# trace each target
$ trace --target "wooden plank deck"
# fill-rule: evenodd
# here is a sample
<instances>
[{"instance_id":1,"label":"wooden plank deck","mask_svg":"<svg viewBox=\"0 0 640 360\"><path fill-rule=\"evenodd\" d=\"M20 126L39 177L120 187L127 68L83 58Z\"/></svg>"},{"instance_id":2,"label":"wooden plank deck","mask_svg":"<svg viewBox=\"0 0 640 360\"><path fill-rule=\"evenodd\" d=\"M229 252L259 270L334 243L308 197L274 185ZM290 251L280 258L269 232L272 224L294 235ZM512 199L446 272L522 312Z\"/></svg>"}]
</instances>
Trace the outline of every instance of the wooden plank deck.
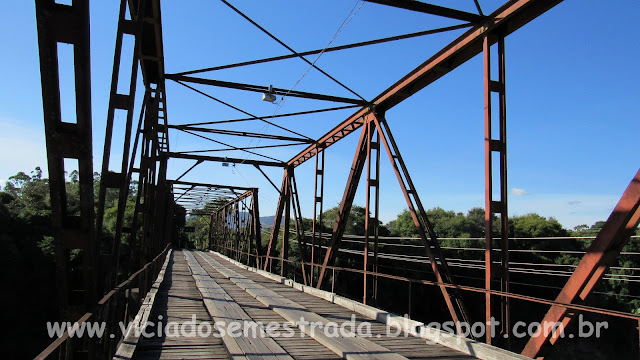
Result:
<instances>
[{"instance_id":1,"label":"wooden plank deck","mask_svg":"<svg viewBox=\"0 0 640 360\"><path fill-rule=\"evenodd\" d=\"M287 320L293 323L300 321L317 324L323 328L332 322L292 300L285 297L272 290L267 288L240 274L220 263L207 254L197 252L199 256L207 262L217 271L221 273L235 284ZM378 344L374 343L363 337L357 336L355 332L347 330L343 336L333 336L333 331L316 331L309 326L304 326L305 333L340 356L352 360L376 359L381 360L406 360L406 358Z\"/></svg>"},{"instance_id":2,"label":"wooden plank deck","mask_svg":"<svg viewBox=\"0 0 640 360\"><path fill-rule=\"evenodd\" d=\"M356 327L363 321L370 322L372 336L368 340L410 359L473 359L475 358L439 344L427 344L425 340L412 336L386 337L387 329L386 325L330 302L312 295L304 293L298 290L267 278L259 274L241 268L221 257L210 253L203 253L237 273L287 298L292 299L309 310L331 321L339 323L350 320L354 315Z\"/></svg>"},{"instance_id":3,"label":"wooden plank deck","mask_svg":"<svg viewBox=\"0 0 640 360\"><path fill-rule=\"evenodd\" d=\"M158 323L158 317L162 316L161 322L163 330L170 330L166 328L167 322L182 324L191 320L195 314L197 325L204 321L212 323L211 318L206 310L200 294L196 288L195 283L187 266L184 256L181 251L174 251L165 272L165 277L156 296L149 320L153 323ZM229 355L222 341L217 337L212 336L205 338L197 337L169 336L163 331L161 336L157 336L157 326L148 328L147 332L154 332L156 336L146 338L142 336L132 358L135 359L229 359Z\"/></svg>"},{"instance_id":4,"label":"wooden plank deck","mask_svg":"<svg viewBox=\"0 0 640 360\"><path fill-rule=\"evenodd\" d=\"M245 359L250 358L258 360L293 360L293 358L269 336L263 336L260 332L261 325L252 319L234 299L229 296L197 261L192 252L184 252L188 264L197 287L203 298L207 310L223 334L222 340L233 359ZM240 329L232 330L244 336L233 336L231 329L232 324L240 325Z\"/></svg>"},{"instance_id":5,"label":"wooden plank deck","mask_svg":"<svg viewBox=\"0 0 640 360\"><path fill-rule=\"evenodd\" d=\"M196 325L205 322L214 323L216 318L220 319L223 312L239 321L263 324L276 323L280 325L277 336L262 340L253 338L235 339L225 347L225 341L217 333L205 338L199 337L167 336L165 331L162 335L149 338L142 337L134 353L133 359L188 359L273 358L286 357L309 360L345 358L353 359L400 358L417 359L471 359L474 358L439 344L427 344L426 340L410 336L387 337L386 325L320 298L305 293L235 265L224 258L211 253L188 253L176 250L171 257L150 316L150 321L157 323L159 315L164 328L168 322L183 324L196 316ZM296 319L302 313L313 321L344 323L354 317L356 327L363 322L370 322L372 337L331 339L311 335L292 324L286 330L282 325ZM228 347L234 344L254 349L241 352L232 349L233 356L229 355ZM254 352L255 348L269 348L270 352ZM206 294L207 307L200 293ZM293 336L281 337L286 331L290 335L292 330ZM156 332L156 327L150 327L148 331Z\"/></svg>"},{"instance_id":6,"label":"wooden plank deck","mask_svg":"<svg viewBox=\"0 0 640 360\"><path fill-rule=\"evenodd\" d=\"M273 323L283 324L287 321L279 315L260 302L248 293L236 285L201 258L195 257L199 262L211 276L245 311L253 320L264 324ZM290 337L275 337L274 340L295 359L313 360L320 359L342 359L334 353L310 337L301 332L299 328L293 326L294 336Z\"/></svg>"}]
</instances>

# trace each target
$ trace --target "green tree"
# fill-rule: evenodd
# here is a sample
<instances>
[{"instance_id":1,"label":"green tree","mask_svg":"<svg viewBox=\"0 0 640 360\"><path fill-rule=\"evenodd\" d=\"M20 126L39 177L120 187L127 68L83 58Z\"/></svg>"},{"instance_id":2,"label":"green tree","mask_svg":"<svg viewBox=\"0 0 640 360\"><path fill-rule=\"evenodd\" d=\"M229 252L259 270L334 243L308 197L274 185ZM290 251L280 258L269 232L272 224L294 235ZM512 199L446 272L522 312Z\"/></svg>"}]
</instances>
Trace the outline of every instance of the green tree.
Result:
<instances>
[{"instance_id":1,"label":"green tree","mask_svg":"<svg viewBox=\"0 0 640 360\"><path fill-rule=\"evenodd\" d=\"M367 216L365 207L353 205L348 215L345 230L345 235L364 235L365 224ZM339 212L339 206L331 208L322 213L323 232L332 232L335 223ZM379 233L382 237L389 233L386 227L378 220Z\"/></svg>"},{"instance_id":2,"label":"green tree","mask_svg":"<svg viewBox=\"0 0 640 360\"><path fill-rule=\"evenodd\" d=\"M44 327L38 325L57 320L57 305L55 300L41 294L55 294L55 269L52 248L51 209L50 205L48 179L42 179L42 170L37 168L29 175L21 172L9 178L0 195L0 280L7 289L0 298L0 308L13 310L0 312L0 321L12 325L17 333L30 333L25 339L7 338L0 340L0 345L5 355L36 356L35 352L41 350L51 341Z\"/></svg>"},{"instance_id":3,"label":"green tree","mask_svg":"<svg viewBox=\"0 0 640 360\"><path fill-rule=\"evenodd\" d=\"M403 212L398 215L396 219L391 221L386 225L390 232L392 236L407 237L417 237L418 233L416 229L410 211L405 209Z\"/></svg>"}]
</instances>

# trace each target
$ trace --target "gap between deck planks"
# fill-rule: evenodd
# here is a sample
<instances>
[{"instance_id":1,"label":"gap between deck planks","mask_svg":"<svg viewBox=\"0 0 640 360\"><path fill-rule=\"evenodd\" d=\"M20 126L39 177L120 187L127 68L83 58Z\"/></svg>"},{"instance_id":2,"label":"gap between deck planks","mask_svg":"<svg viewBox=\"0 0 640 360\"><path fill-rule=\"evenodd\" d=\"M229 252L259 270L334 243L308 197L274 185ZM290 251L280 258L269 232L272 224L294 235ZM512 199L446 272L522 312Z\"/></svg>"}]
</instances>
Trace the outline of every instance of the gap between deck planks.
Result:
<instances>
[{"instance_id":1,"label":"gap between deck planks","mask_svg":"<svg viewBox=\"0 0 640 360\"><path fill-rule=\"evenodd\" d=\"M357 360L364 359L399 360L406 358L384 347L374 343L347 330L345 336L334 336L324 331L324 327L331 321L309 310L303 306L271 290L264 287L224 266L214 259L197 252L196 254L231 281L288 321L296 324L300 329L337 354L344 358ZM322 324L322 326L315 329L307 325L311 323Z\"/></svg>"}]
</instances>

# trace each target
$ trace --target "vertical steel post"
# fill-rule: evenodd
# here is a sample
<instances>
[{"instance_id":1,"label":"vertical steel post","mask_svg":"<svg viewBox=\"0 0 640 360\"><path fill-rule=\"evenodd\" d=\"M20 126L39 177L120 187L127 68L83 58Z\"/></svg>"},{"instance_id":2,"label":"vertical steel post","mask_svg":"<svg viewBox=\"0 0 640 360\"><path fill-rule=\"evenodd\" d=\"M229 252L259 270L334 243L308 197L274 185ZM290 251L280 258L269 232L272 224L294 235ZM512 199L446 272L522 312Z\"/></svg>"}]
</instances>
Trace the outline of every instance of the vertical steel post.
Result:
<instances>
[{"instance_id":1,"label":"vertical steel post","mask_svg":"<svg viewBox=\"0 0 640 360\"><path fill-rule=\"evenodd\" d=\"M509 293L509 255L507 189L507 150L506 127L506 102L504 36L498 36L497 42L498 52L498 81L492 80L491 69L491 42L489 37L494 35L487 35L484 39L483 47L484 63L484 112L485 134L485 288L489 290L494 289L493 284L494 279L499 281L499 290ZM508 297L501 297L497 306L492 303L493 297L488 292L485 296L485 314L487 325L495 318L500 322L502 339L506 348L510 348L510 301ZM500 223L499 232L500 260L498 266L493 259L494 252L493 247L494 238L493 225L493 214L500 214L499 219ZM499 134L494 134L492 130L492 97L494 93L498 95L499 117ZM499 156L499 178L493 179L493 173L494 167L493 156L496 152ZM499 200L493 200L495 180L497 180L499 188ZM486 340L488 344L492 343L491 333L487 331Z\"/></svg>"},{"instance_id":2,"label":"vertical steel post","mask_svg":"<svg viewBox=\"0 0 640 360\"><path fill-rule=\"evenodd\" d=\"M287 174L285 195L284 216L283 220L284 224L283 234L282 238L280 256L281 260L280 275L282 276L286 276L286 270L287 264L284 260L288 260L289 241L290 221L291 200L290 173L288 168Z\"/></svg>"},{"instance_id":3,"label":"vertical steel post","mask_svg":"<svg viewBox=\"0 0 640 360\"><path fill-rule=\"evenodd\" d=\"M35 0L45 133L46 141L52 216L52 223L55 246L57 294L62 319L74 321L95 304L98 290L96 285L97 249L95 228L93 180L90 47L89 1L73 1L72 5L57 4L52 0ZM75 123L70 119L62 119L58 62L58 44L64 44L73 46L74 82L76 113ZM77 159L79 174L80 214L76 216L68 213L64 163L64 159ZM82 259L81 272L83 276L82 284L75 283L70 272L70 253L71 249L82 249Z\"/></svg>"},{"instance_id":4,"label":"vertical steel post","mask_svg":"<svg viewBox=\"0 0 640 360\"><path fill-rule=\"evenodd\" d=\"M378 129L380 141L384 146L406 201L417 231L422 242L432 270L438 282L453 284L451 273L432 225L429 220L416 190L395 140L382 114L372 113L372 119ZM460 294L456 289L449 290L441 284L440 288L448 309L460 335L464 334L459 322L471 323L467 313Z\"/></svg>"},{"instance_id":5,"label":"vertical steel post","mask_svg":"<svg viewBox=\"0 0 640 360\"><path fill-rule=\"evenodd\" d=\"M234 224L233 224L235 228L235 239L236 259L237 261L241 261L240 252L241 233L240 208L240 204L238 201L235 205L235 210L234 214L235 218Z\"/></svg>"},{"instance_id":6,"label":"vertical steel post","mask_svg":"<svg viewBox=\"0 0 640 360\"><path fill-rule=\"evenodd\" d=\"M56 273L57 295L60 317L64 321L74 321L93 308L102 289L97 285L98 259L97 239L94 224L95 218L94 205L91 92L90 31L89 1L73 1L71 5L59 4L52 0L35 0L44 122L49 178ZM73 66L75 106L75 119L63 118L60 94L60 81L58 49L59 44L68 44L73 50ZM72 214L68 211L64 159L76 159L78 164L80 208L79 215ZM82 345L81 341L70 341L59 358L73 358ZM81 249L81 264L71 268L70 255L72 249ZM96 357L96 347L94 341L86 341L87 357ZM82 281L71 275L73 270L81 275Z\"/></svg>"},{"instance_id":7,"label":"vertical steel post","mask_svg":"<svg viewBox=\"0 0 640 360\"><path fill-rule=\"evenodd\" d=\"M118 283L117 275L120 266L119 261L120 247L125 210L129 191L130 178L129 165L130 146L133 122L135 96L138 70L138 55L140 43L141 21L135 18L133 14L140 14L145 2L138 2L139 10L131 12L133 19L127 21L126 16L127 0L121 0L116 38L115 51L113 63L110 92L106 125L101 176L96 217L96 233L101 237L105 207L107 189L118 189L118 196L117 211L113 243L108 245L106 257L113 264L111 269L104 269L106 273L106 278L112 280L106 284L109 289ZM122 148L122 155L120 172L109 172L109 165L111 153L115 113L117 109L126 111L126 119L125 130ZM128 82L128 94L120 94L117 89L118 83L125 79L119 79L120 67L122 56L122 47L125 33L135 37L133 56L130 60L131 66L131 72Z\"/></svg>"},{"instance_id":8,"label":"vertical steel post","mask_svg":"<svg viewBox=\"0 0 640 360\"><path fill-rule=\"evenodd\" d=\"M137 185L134 209L132 220L128 232L128 242L130 249L129 258L125 268L125 272L128 276L134 271L133 269L137 259L141 258L141 252L138 243L140 240L137 236L139 224L138 223L138 219L141 209L142 182L140 180ZM134 137L135 140L133 145L128 174L127 175L128 179L132 179L134 171L138 173L139 181L142 175L141 169L142 165L141 162L135 169L136 155L139 147L142 147L140 139L141 139L143 132L144 121L147 104L150 96L148 91L145 91L136 130Z\"/></svg>"},{"instance_id":9,"label":"vertical steel post","mask_svg":"<svg viewBox=\"0 0 640 360\"><path fill-rule=\"evenodd\" d=\"M307 249L307 245L305 236L300 203L295 176L294 168L291 168L290 175L290 192L291 204L293 208L294 220L298 244L298 248L301 262L301 269L304 285L308 285L308 278L306 273Z\"/></svg>"},{"instance_id":10,"label":"vertical steel post","mask_svg":"<svg viewBox=\"0 0 640 360\"><path fill-rule=\"evenodd\" d=\"M316 251L316 246L320 246L320 242L322 238L322 233L323 225L322 220L324 185L324 153L323 149L319 147L315 159L314 197L314 209L312 223L312 234L311 253L310 286L313 286L315 275Z\"/></svg>"},{"instance_id":11,"label":"vertical steel post","mask_svg":"<svg viewBox=\"0 0 640 360\"><path fill-rule=\"evenodd\" d=\"M275 214L274 221L270 238L265 255L265 259L264 268L265 271L270 271L271 267L271 258L275 252L275 247L277 243L283 214L287 196L288 171L285 167L282 184L280 190L280 194Z\"/></svg>"},{"instance_id":12,"label":"vertical steel post","mask_svg":"<svg viewBox=\"0 0 640 360\"><path fill-rule=\"evenodd\" d=\"M208 244L207 249L209 250L213 250L213 247L212 240L214 236L215 218L215 213L212 213L210 216L210 223L208 237Z\"/></svg>"},{"instance_id":13,"label":"vertical steel post","mask_svg":"<svg viewBox=\"0 0 640 360\"><path fill-rule=\"evenodd\" d=\"M364 261L363 292L363 304L367 304L368 292L368 279L367 272L371 270L377 273L377 250L379 223L379 182L380 152L379 134L373 120L367 117L366 126L368 130L367 141L367 185L365 211L366 215L365 230ZM374 260L373 269L370 269L369 262L369 245L371 236L373 236L374 244ZM375 302L377 294L377 283L375 275L373 278L373 298ZM373 207L373 217L369 216Z\"/></svg>"},{"instance_id":14,"label":"vertical steel post","mask_svg":"<svg viewBox=\"0 0 640 360\"><path fill-rule=\"evenodd\" d=\"M407 316L410 320L411 319L412 307L412 282L408 282L408 305Z\"/></svg>"},{"instance_id":15,"label":"vertical steel post","mask_svg":"<svg viewBox=\"0 0 640 360\"><path fill-rule=\"evenodd\" d=\"M348 217L350 212L361 175L365 164L366 156L367 142L366 137L368 133L365 125L361 132L360 138L358 143L349 175L345 188L333 229L331 239L325 255L316 286L317 288L321 288L326 275L326 266L333 263L338 251L346 226Z\"/></svg>"},{"instance_id":16,"label":"vertical steel post","mask_svg":"<svg viewBox=\"0 0 640 360\"><path fill-rule=\"evenodd\" d=\"M252 197L253 201L252 214L252 224L254 233L254 237L256 253L256 267L259 268L258 259L263 253L262 249L261 228L260 218L259 211L259 201L258 188L254 188Z\"/></svg>"}]
</instances>

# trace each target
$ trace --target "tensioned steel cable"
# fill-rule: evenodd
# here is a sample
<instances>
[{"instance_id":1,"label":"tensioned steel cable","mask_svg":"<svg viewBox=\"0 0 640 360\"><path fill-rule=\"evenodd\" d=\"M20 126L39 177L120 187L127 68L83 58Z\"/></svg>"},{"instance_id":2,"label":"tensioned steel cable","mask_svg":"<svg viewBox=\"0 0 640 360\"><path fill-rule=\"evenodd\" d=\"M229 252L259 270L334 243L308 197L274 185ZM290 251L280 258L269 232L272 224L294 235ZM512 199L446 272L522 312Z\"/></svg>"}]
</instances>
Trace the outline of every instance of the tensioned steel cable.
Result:
<instances>
[{"instance_id":1,"label":"tensioned steel cable","mask_svg":"<svg viewBox=\"0 0 640 360\"><path fill-rule=\"evenodd\" d=\"M479 0L474 0L474 3L478 11L479 15L484 16L483 12L480 5Z\"/></svg>"},{"instance_id":2,"label":"tensioned steel cable","mask_svg":"<svg viewBox=\"0 0 640 360\"><path fill-rule=\"evenodd\" d=\"M197 89L178 80L173 80L181 85L186 87L202 95L233 109L243 113L248 116L250 116L256 119L267 123L278 128L299 136L303 137L309 140L315 141L315 140L305 135L299 133L287 128L276 124L267 120L263 117L257 116L250 113L235 106L221 100L211 95Z\"/></svg>"},{"instance_id":3,"label":"tensioned steel cable","mask_svg":"<svg viewBox=\"0 0 640 360\"><path fill-rule=\"evenodd\" d=\"M269 116L270 119L276 118L297 116L302 115L307 115L339 110L350 109L358 107L361 105L345 105L347 106L342 106L302 111L289 113L279 114ZM185 126L197 126L217 124L222 124L247 121L260 120L253 117L244 118L210 121L193 123L179 124Z\"/></svg>"},{"instance_id":4,"label":"tensioned steel cable","mask_svg":"<svg viewBox=\"0 0 640 360\"><path fill-rule=\"evenodd\" d=\"M363 1L357 0L353 7L347 15L338 29L324 48L318 55L302 75L287 92L286 94L282 96L282 101L278 104L271 117L273 119L284 104L285 99L294 88L304 79L311 69L324 53L326 50L340 34L345 28L349 22L353 19L364 3ZM260 130L260 132L266 131L267 125ZM249 145L253 144L254 139L250 139ZM257 145L261 142L261 138L257 140ZM358 3L360 5L358 8Z\"/></svg>"},{"instance_id":5,"label":"tensioned steel cable","mask_svg":"<svg viewBox=\"0 0 640 360\"><path fill-rule=\"evenodd\" d=\"M278 38L272 34L249 17L238 9L225 0L221 0L222 2L238 14L267 35L291 52L320 72L342 87L361 99L366 102L364 98L353 90L348 87L341 82L330 75L323 70L318 67Z\"/></svg>"},{"instance_id":6,"label":"tensioned steel cable","mask_svg":"<svg viewBox=\"0 0 640 360\"><path fill-rule=\"evenodd\" d=\"M217 143L224 146L228 146L230 148L226 150L235 150L247 152L247 153L263 157L272 160L279 162L284 163L282 160L265 155L241 148L236 147L232 145L216 140L210 138L190 131L182 129L177 129L179 130L204 139Z\"/></svg>"},{"instance_id":7,"label":"tensioned steel cable","mask_svg":"<svg viewBox=\"0 0 640 360\"><path fill-rule=\"evenodd\" d=\"M301 52L299 54L303 56L319 54L321 52L331 52L344 50L379 44L429 35L441 33L460 29L472 27L473 23L465 23L457 25L443 27L416 32L382 38L354 43ZM288 59L298 57L294 54L290 54L266 58L216 66L192 70L176 73L173 75L187 75L211 71L215 71L270 62Z\"/></svg>"}]
</instances>

